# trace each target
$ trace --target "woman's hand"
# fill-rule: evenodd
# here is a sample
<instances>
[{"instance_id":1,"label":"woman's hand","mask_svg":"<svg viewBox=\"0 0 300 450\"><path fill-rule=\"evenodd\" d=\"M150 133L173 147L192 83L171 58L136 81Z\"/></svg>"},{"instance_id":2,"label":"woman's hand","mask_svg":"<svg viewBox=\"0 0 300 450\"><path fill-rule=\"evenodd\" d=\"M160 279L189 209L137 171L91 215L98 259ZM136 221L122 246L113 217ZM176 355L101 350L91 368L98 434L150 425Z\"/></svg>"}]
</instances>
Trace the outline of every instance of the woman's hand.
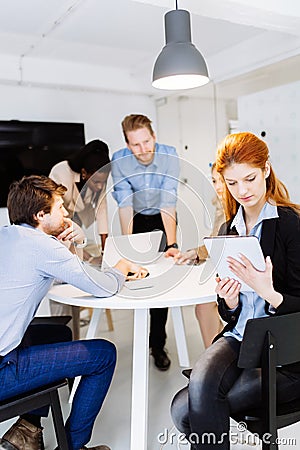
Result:
<instances>
[{"instance_id":1,"label":"woman's hand","mask_svg":"<svg viewBox=\"0 0 300 450\"><path fill-rule=\"evenodd\" d=\"M237 307L239 303L239 296L241 284L238 281L231 278L227 278L221 279L218 277L216 277L217 285L215 291L219 297L223 298L225 301L229 309L233 309Z\"/></svg>"},{"instance_id":2,"label":"woman's hand","mask_svg":"<svg viewBox=\"0 0 300 450\"><path fill-rule=\"evenodd\" d=\"M239 256L242 262L239 261L231 257L226 258L229 264L230 270L238 277L255 291L260 297L264 299L269 303L275 308L279 306L283 299L282 295L275 291L273 286L272 267L272 263L270 257L266 257L265 263L266 263L264 271L260 271L255 268L252 264L249 259L244 256L245 255L240 254Z\"/></svg>"},{"instance_id":3,"label":"woman's hand","mask_svg":"<svg viewBox=\"0 0 300 450\"><path fill-rule=\"evenodd\" d=\"M64 218L65 225L65 229L56 238L64 242L69 241L74 244L82 244L85 240L85 235L83 231L80 226L68 218Z\"/></svg>"}]
</instances>

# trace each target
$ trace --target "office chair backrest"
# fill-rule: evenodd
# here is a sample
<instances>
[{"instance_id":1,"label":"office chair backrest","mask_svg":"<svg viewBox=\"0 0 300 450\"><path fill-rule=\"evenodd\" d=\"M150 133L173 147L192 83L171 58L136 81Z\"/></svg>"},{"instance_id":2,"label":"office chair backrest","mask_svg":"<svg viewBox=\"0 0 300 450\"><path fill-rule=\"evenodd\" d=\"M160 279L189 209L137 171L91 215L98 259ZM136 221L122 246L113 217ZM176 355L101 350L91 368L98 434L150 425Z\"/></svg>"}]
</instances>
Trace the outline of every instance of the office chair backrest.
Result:
<instances>
[{"instance_id":1,"label":"office chair backrest","mask_svg":"<svg viewBox=\"0 0 300 450\"><path fill-rule=\"evenodd\" d=\"M261 367L261 358L266 335L269 330L276 342L276 365L285 365L300 361L300 312L280 316L266 317L255 319L249 319L247 322L239 356L238 366L242 368L250 368Z\"/></svg>"}]
</instances>

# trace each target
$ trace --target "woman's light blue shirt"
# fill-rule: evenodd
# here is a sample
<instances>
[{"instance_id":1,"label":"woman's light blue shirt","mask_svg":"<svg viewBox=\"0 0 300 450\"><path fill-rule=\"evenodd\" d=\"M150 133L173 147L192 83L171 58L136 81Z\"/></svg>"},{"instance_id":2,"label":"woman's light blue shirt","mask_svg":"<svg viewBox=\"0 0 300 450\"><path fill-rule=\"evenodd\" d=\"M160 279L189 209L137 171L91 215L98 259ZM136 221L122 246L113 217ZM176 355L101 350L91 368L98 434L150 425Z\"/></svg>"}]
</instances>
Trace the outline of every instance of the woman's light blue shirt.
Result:
<instances>
[{"instance_id":1,"label":"woman's light blue shirt","mask_svg":"<svg viewBox=\"0 0 300 450\"><path fill-rule=\"evenodd\" d=\"M247 320L253 318L263 317L267 315L265 311L265 300L260 297L254 292L246 292L244 293L240 293L240 303L242 306L238 321L232 331L225 332L223 336L231 336L240 341L242 340ZM251 230L249 234L256 237L260 240L261 239L262 225L264 220L272 219L278 217L277 206L271 204L266 202L260 213L256 223ZM231 228L235 227L240 236L246 236L246 226L243 215L243 208L240 206L237 213L232 222Z\"/></svg>"}]
</instances>

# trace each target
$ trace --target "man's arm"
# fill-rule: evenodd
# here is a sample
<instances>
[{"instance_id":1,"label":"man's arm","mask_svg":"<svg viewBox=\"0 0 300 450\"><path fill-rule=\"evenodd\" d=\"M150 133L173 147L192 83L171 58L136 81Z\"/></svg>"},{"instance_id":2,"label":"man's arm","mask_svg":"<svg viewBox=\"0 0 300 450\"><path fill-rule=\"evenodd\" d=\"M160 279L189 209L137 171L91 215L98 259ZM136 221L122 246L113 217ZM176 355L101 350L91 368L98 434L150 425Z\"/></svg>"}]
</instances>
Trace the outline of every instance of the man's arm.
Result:
<instances>
[{"instance_id":1,"label":"man's arm","mask_svg":"<svg viewBox=\"0 0 300 450\"><path fill-rule=\"evenodd\" d=\"M165 208L161 210L161 214L166 234L167 240L167 245L170 245L177 242L176 239L176 227L177 229L176 220L176 211L175 207L165 207Z\"/></svg>"},{"instance_id":2,"label":"man's arm","mask_svg":"<svg viewBox=\"0 0 300 450\"><path fill-rule=\"evenodd\" d=\"M161 188L161 206L160 210L162 218L163 223L165 228L167 240L167 245L171 245L176 243L176 231L177 226L176 219L176 210L177 194L179 175L180 171L179 162L178 156L174 148L168 157L167 155L168 161L167 170Z\"/></svg>"},{"instance_id":3,"label":"man's arm","mask_svg":"<svg viewBox=\"0 0 300 450\"><path fill-rule=\"evenodd\" d=\"M121 169L121 164L122 160L126 162L126 157L120 158L118 155L114 154L112 158L112 176L114 184L112 194L113 198L117 201L118 207L121 230L122 234L132 234L133 224L133 208L132 204L133 198L133 192L131 184L128 178L125 174Z\"/></svg>"},{"instance_id":4,"label":"man's arm","mask_svg":"<svg viewBox=\"0 0 300 450\"><path fill-rule=\"evenodd\" d=\"M119 215L121 227L121 230L122 234L132 234L133 228L133 210L132 206L128 206L120 208L119 209Z\"/></svg>"}]
</instances>

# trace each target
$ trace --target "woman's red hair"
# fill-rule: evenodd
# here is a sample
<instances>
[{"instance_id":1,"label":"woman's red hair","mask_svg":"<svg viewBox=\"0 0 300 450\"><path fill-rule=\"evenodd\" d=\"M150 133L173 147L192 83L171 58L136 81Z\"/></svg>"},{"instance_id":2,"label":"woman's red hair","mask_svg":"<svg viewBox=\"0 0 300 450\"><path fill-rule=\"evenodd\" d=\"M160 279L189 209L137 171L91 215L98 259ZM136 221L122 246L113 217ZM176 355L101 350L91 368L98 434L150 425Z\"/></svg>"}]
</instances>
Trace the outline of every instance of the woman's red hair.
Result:
<instances>
[{"instance_id":1,"label":"woman's red hair","mask_svg":"<svg viewBox=\"0 0 300 450\"><path fill-rule=\"evenodd\" d=\"M228 134L219 145L217 150L216 165L216 171L222 175L225 169L233 164L247 164L265 171L266 163L269 159L269 151L266 143L253 134L248 132L241 132L243 133ZM300 214L300 205L291 202L288 191L285 185L277 178L270 164L270 173L266 181L266 199L279 206L283 206L290 207ZM239 204L231 195L225 182L224 199L224 207L227 220L232 219L236 214Z\"/></svg>"}]
</instances>

